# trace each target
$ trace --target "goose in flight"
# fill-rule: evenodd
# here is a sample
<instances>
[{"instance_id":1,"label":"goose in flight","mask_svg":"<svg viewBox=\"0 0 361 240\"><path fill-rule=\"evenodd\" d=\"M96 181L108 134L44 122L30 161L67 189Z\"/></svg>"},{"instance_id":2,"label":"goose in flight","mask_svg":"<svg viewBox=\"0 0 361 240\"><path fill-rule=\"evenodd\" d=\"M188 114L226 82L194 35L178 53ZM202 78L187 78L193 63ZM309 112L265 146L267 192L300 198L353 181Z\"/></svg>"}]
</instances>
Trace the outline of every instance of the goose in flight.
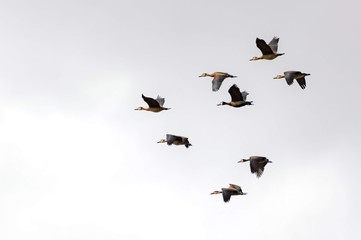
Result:
<instances>
[{"instance_id":1,"label":"goose in flight","mask_svg":"<svg viewBox=\"0 0 361 240\"><path fill-rule=\"evenodd\" d=\"M263 174L264 170L264 168L267 164L268 163L272 163L272 161L269 161L266 157L258 156L252 156L248 159L243 159L237 162L240 163L250 161L250 165L251 173L255 173L258 178Z\"/></svg>"},{"instance_id":2,"label":"goose in flight","mask_svg":"<svg viewBox=\"0 0 361 240\"><path fill-rule=\"evenodd\" d=\"M155 99L149 97L145 97L142 93L142 96L143 100L147 103L149 107L139 107L136 109L134 110L142 110L154 112L159 112L164 110L168 110L171 108L167 108L163 107L163 105L165 101L165 99L159 96Z\"/></svg>"},{"instance_id":3,"label":"goose in flight","mask_svg":"<svg viewBox=\"0 0 361 240\"><path fill-rule=\"evenodd\" d=\"M231 198L232 195L245 195L248 193L243 193L241 187L237 185L233 184L229 184L229 187L227 188L222 188L221 191L215 191L211 193L211 195L218 194L222 193L224 202L229 202Z\"/></svg>"},{"instance_id":4,"label":"goose in flight","mask_svg":"<svg viewBox=\"0 0 361 240\"><path fill-rule=\"evenodd\" d=\"M205 73L204 73L198 77L205 77L210 76L208 77L213 77L212 84L212 89L213 91L217 91L219 90L221 86L223 81L227 78L235 78L238 76L234 76L227 73L221 72L215 72L211 74Z\"/></svg>"},{"instance_id":5,"label":"goose in flight","mask_svg":"<svg viewBox=\"0 0 361 240\"><path fill-rule=\"evenodd\" d=\"M185 145L186 148L189 148L187 147L192 146L188 140L188 138L186 137L178 136L170 134L167 134L166 137L166 139L162 139L157 143L167 143L169 145Z\"/></svg>"},{"instance_id":6,"label":"goose in flight","mask_svg":"<svg viewBox=\"0 0 361 240\"><path fill-rule=\"evenodd\" d=\"M292 85L294 80L296 80L302 89L305 89L306 85L306 83L305 76L309 76L310 74L299 72L301 71L288 71L284 72L284 75L278 75L273 79L280 79L285 78L288 85Z\"/></svg>"},{"instance_id":7,"label":"goose in flight","mask_svg":"<svg viewBox=\"0 0 361 240\"><path fill-rule=\"evenodd\" d=\"M272 60L279 56L284 55L284 53L277 53L278 47L279 38L275 37L267 44L263 39L256 38L256 44L259 49L261 50L262 54L262 56L258 57L256 56L249 60L252 61L259 60L261 59Z\"/></svg>"},{"instance_id":8,"label":"goose in flight","mask_svg":"<svg viewBox=\"0 0 361 240\"><path fill-rule=\"evenodd\" d=\"M246 101L246 98L249 93L245 92L247 91L240 92L240 90L236 84L233 84L228 91L231 96L231 102L225 102L223 101L216 106L227 105L238 108L247 105L252 105L252 101Z\"/></svg>"}]
</instances>

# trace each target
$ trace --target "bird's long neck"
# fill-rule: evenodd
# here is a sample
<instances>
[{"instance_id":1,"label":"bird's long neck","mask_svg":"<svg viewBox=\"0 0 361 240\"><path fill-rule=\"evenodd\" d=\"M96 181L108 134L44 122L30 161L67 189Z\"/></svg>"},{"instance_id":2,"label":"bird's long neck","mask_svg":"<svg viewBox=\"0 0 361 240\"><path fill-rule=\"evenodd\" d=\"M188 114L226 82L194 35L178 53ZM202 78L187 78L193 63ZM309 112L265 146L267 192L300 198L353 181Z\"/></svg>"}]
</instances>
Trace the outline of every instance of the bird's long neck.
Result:
<instances>
[{"instance_id":1,"label":"bird's long neck","mask_svg":"<svg viewBox=\"0 0 361 240\"><path fill-rule=\"evenodd\" d=\"M217 194L221 194L223 192L221 191L215 190L217 191L215 191L211 193L212 195Z\"/></svg>"},{"instance_id":2,"label":"bird's long neck","mask_svg":"<svg viewBox=\"0 0 361 240\"><path fill-rule=\"evenodd\" d=\"M257 57L259 56L255 56L251 58L250 61L254 61L262 59L263 56Z\"/></svg>"},{"instance_id":3,"label":"bird's long neck","mask_svg":"<svg viewBox=\"0 0 361 240\"><path fill-rule=\"evenodd\" d=\"M276 75L278 76L274 77L274 79L282 79L286 77L283 75Z\"/></svg>"}]
</instances>

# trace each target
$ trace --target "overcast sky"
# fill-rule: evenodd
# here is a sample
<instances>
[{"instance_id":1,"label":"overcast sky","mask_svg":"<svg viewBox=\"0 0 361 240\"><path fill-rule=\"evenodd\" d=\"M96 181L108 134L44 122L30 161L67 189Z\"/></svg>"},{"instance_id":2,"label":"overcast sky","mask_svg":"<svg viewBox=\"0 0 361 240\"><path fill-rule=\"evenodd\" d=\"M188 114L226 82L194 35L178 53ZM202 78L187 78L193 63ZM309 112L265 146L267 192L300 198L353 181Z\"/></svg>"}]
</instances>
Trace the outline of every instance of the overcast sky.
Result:
<instances>
[{"instance_id":1,"label":"overcast sky","mask_svg":"<svg viewBox=\"0 0 361 240\"><path fill-rule=\"evenodd\" d=\"M278 240L359 239L358 229L361 223L360 157L361 149L360 79L361 37L361 4L357 1L184 1L104 1L4 1L0 5L0 237L7 240L121 239L134 240L170 240L271 239ZM280 38L278 51L286 54L274 60L249 62L250 57L261 55L254 42L257 37L270 41L275 35ZM235 83L249 93L248 98L255 105L238 108L216 106L219 102L231 100L227 90ZM271 161L260 180L250 173L249 164L236 162L253 155L267 156ZM284 79L276 80L272 77L289 70L297 70L312 74L306 78L307 86L304 91L296 83L289 87ZM133 110L140 106L146 106L141 94L151 97L161 96L166 98L164 106L173 109L158 113ZM232 197L230 203L224 203L221 195L209 195L213 191L225 187L230 183L239 184L248 195ZM211 78L197 78L201 73L223 71L239 77L226 79L218 92L211 92ZM191 148L156 143L168 133L189 137Z\"/></svg>"}]
</instances>

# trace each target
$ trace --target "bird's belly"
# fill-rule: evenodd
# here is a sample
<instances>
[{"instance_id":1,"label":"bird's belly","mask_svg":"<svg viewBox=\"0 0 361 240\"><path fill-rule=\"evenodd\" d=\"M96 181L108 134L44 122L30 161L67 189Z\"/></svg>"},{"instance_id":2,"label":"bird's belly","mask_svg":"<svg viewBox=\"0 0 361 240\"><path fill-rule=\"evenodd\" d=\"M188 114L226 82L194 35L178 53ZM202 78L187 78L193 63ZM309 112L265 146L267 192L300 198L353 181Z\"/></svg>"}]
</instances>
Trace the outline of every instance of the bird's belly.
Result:
<instances>
[{"instance_id":1,"label":"bird's belly","mask_svg":"<svg viewBox=\"0 0 361 240\"><path fill-rule=\"evenodd\" d=\"M241 107L245 105L245 102L243 101L238 101L234 102L230 102L230 105L234 107Z\"/></svg>"},{"instance_id":2,"label":"bird's belly","mask_svg":"<svg viewBox=\"0 0 361 240\"><path fill-rule=\"evenodd\" d=\"M270 60L272 60L276 58L278 56L274 54L269 54L267 55L263 55L263 59Z\"/></svg>"},{"instance_id":3,"label":"bird's belly","mask_svg":"<svg viewBox=\"0 0 361 240\"><path fill-rule=\"evenodd\" d=\"M157 112L159 112L163 110L162 108L152 108L148 111Z\"/></svg>"}]
</instances>

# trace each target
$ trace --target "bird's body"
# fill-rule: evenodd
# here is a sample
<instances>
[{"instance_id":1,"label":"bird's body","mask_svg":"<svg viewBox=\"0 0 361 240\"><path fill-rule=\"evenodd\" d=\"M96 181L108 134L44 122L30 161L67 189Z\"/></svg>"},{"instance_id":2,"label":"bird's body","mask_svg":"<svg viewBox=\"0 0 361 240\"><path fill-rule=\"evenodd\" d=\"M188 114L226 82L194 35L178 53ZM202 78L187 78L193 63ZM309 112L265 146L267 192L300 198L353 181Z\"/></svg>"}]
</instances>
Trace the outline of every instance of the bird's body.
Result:
<instances>
[{"instance_id":1,"label":"bird's body","mask_svg":"<svg viewBox=\"0 0 361 240\"><path fill-rule=\"evenodd\" d=\"M262 175L264 171L264 167L265 167L267 163L272 163L272 161L269 161L266 157L258 156L252 156L248 159L243 159L237 162L240 162L238 163L250 161L250 165L251 173L255 173L258 178Z\"/></svg>"},{"instance_id":2,"label":"bird's body","mask_svg":"<svg viewBox=\"0 0 361 240\"><path fill-rule=\"evenodd\" d=\"M252 105L252 101L246 101L247 95L250 94L245 91L241 92L240 91L240 90L236 84L233 84L228 91L231 96L231 102L226 102L222 101L222 102L218 104L218 106L225 105L227 105L238 108L241 107L248 105Z\"/></svg>"},{"instance_id":3,"label":"bird's body","mask_svg":"<svg viewBox=\"0 0 361 240\"><path fill-rule=\"evenodd\" d=\"M163 105L165 101L165 99L159 96L155 99L149 97L145 97L142 93L142 97L144 101L148 104L148 107L140 107L134 110L142 110L154 112L160 112L164 110L168 110L171 108L167 108L163 107Z\"/></svg>"},{"instance_id":4,"label":"bird's body","mask_svg":"<svg viewBox=\"0 0 361 240\"><path fill-rule=\"evenodd\" d=\"M217 91L219 90L221 86L223 81L227 78L234 78L238 76L234 76L227 73L221 72L215 72L211 74L205 73L204 73L198 77L205 77L210 76L208 77L213 77L212 84L212 91Z\"/></svg>"},{"instance_id":5,"label":"bird's body","mask_svg":"<svg viewBox=\"0 0 361 240\"><path fill-rule=\"evenodd\" d=\"M237 185L233 184L229 184L229 187L227 188L222 188L221 191L215 191L210 194L214 195L212 194L218 194L222 193L223 198L224 202L229 202L231 197L231 196L238 195L245 195L248 193L243 193L241 187Z\"/></svg>"},{"instance_id":6,"label":"bird's body","mask_svg":"<svg viewBox=\"0 0 361 240\"><path fill-rule=\"evenodd\" d=\"M183 145L187 148L192 145L189 141L187 137L178 136L170 134L167 134L166 137L166 139L162 139L157 143L167 143L167 145Z\"/></svg>"},{"instance_id":7,"label":"bird's body","mask_svg":"<svg viewBox=\"0 0 361 240\"><path fill-rule=\"evenodd\" d=\"M285 78L288 85L292 85L294 80L296 80L302 89L305 89L306 85L306 83L305 76L309 76L310 74L307 73L303 73L299 71L287 71L283 73L285 74L283 75L278 75L273 79L280 79Z\"/></svg>"},{"instance_id":8,"label":"bird's body","mask_svg":"<svg viewBox=\"0 0 361 240\"><path fill-rule=\"evenodd\" d=\"M279 38L275 37L267 44L263 39L256 38L256 44L259 49L261 50L262 54L262 56L258 57L256 56L249 60L252 61L264 59L267 60L272 60L278 57L279 56L284 55L284 53L277 53L278 49L278 46Z\"/></svg>"}]
</instances>

